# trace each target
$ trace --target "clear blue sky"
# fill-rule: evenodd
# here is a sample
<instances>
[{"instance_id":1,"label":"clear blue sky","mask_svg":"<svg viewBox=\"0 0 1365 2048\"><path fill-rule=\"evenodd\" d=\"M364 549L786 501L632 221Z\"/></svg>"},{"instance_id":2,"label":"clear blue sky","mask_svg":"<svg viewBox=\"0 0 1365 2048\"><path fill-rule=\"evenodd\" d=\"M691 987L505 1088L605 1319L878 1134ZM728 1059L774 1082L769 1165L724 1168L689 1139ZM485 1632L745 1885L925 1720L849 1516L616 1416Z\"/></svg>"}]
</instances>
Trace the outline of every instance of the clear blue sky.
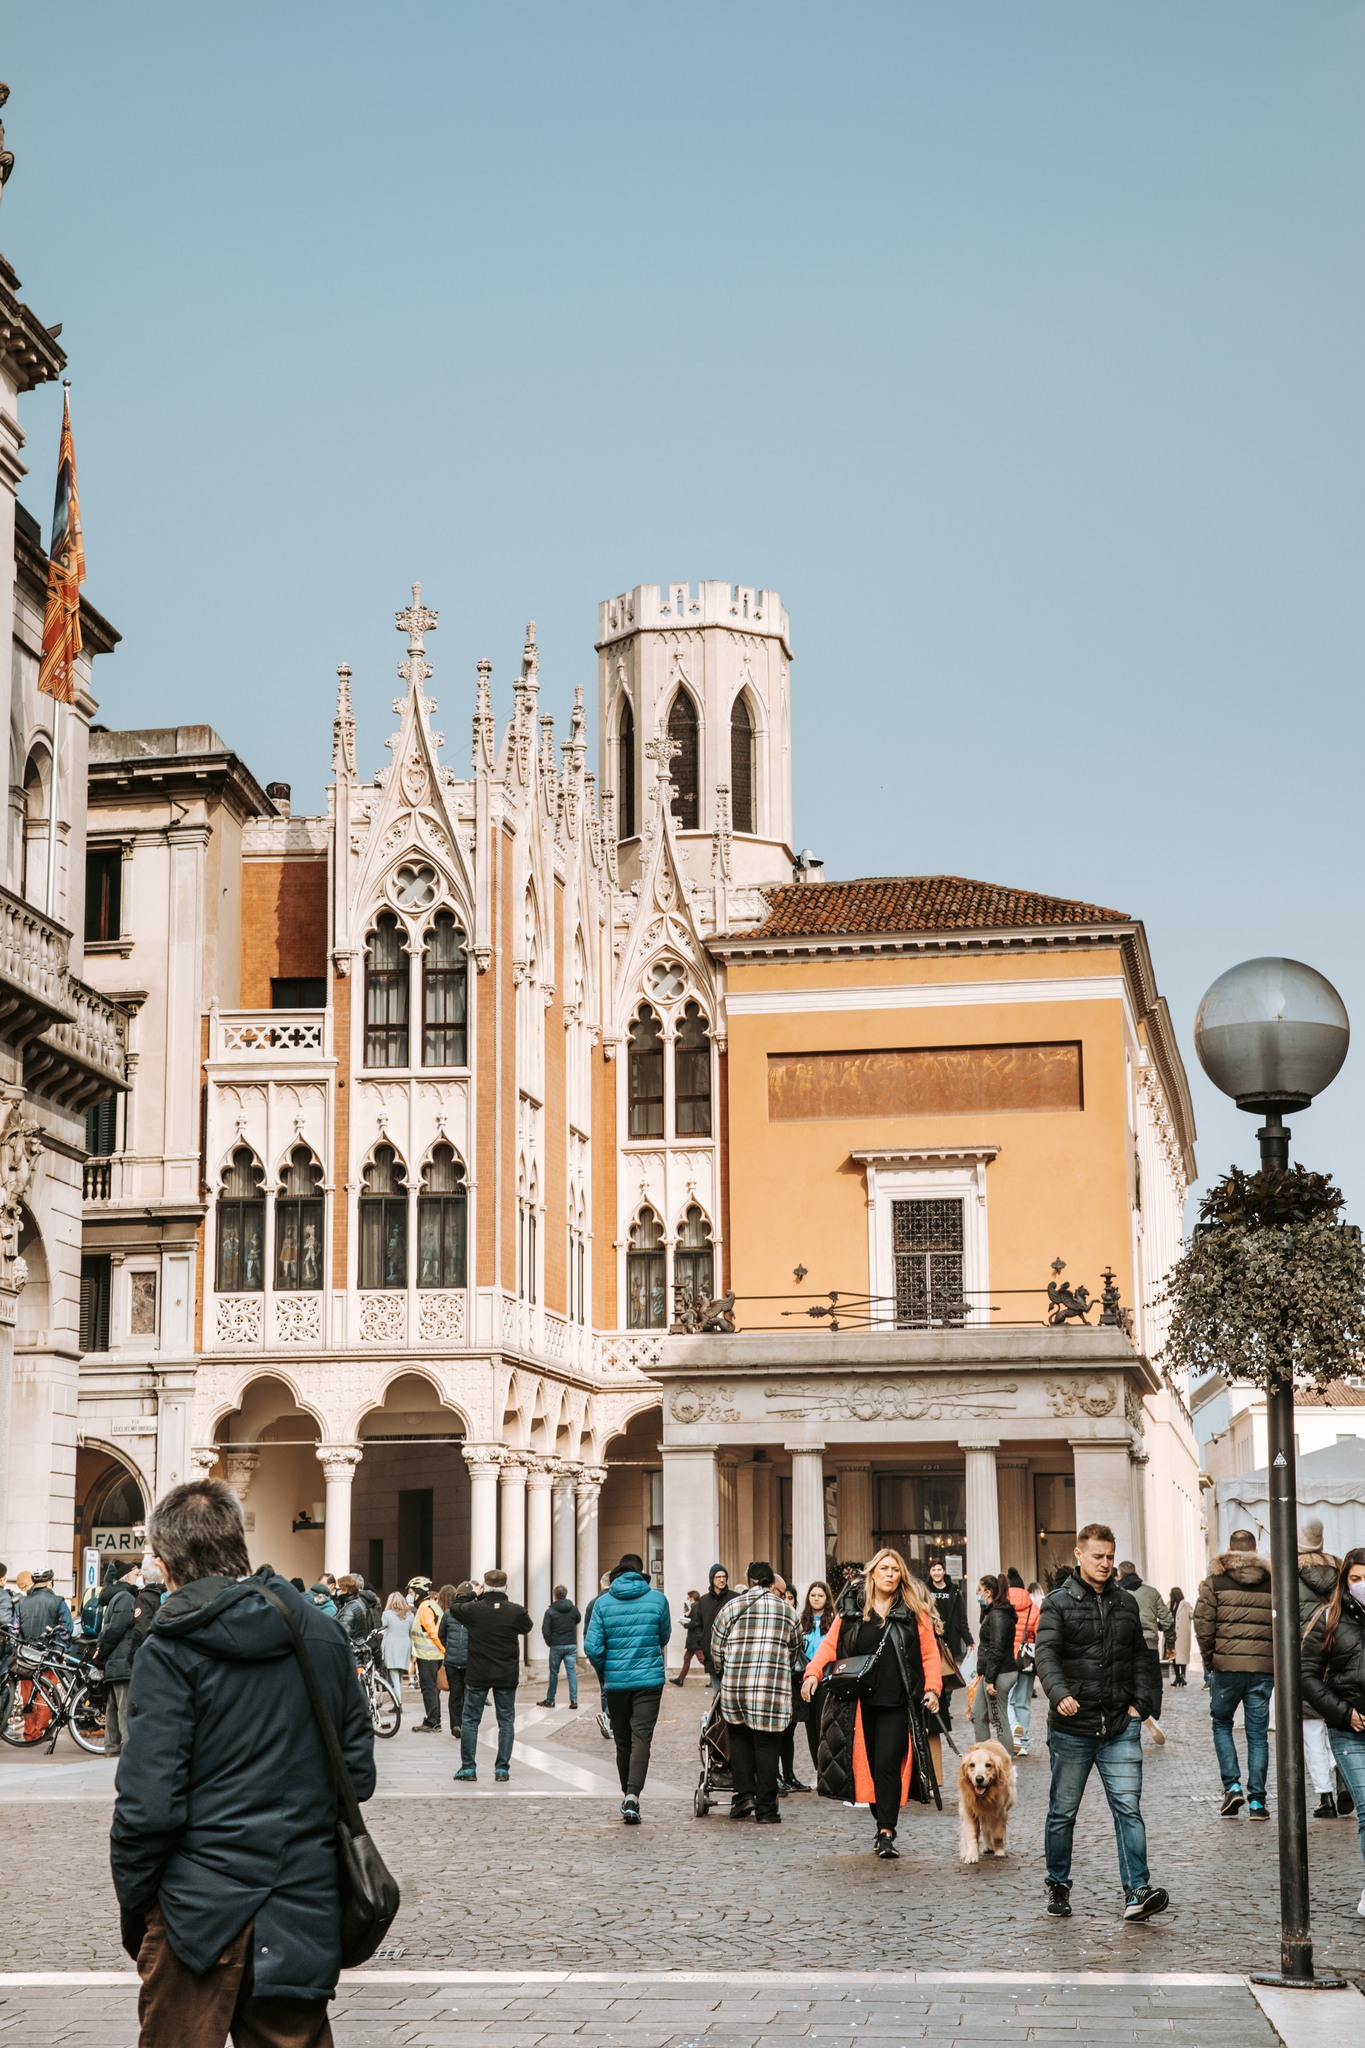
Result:
<instances>
[{"instance_id":1,"label":"clear blue sky","mask_svg":"<svg viewBox=\"0 0 1365 2048\"><path fill-rule=\"evenodd\" d=\"M66 5L12 10L4 34L8 145L17 152L0 237L43 321L65 321L92 597L126 636L97 674L108 724L212 720L255 768L316 805L326 774L336 662L354 664L365 772L382 763L400 644L390 618L415 576L443 618L431 648L450 757L465 766L475 658L488 653L505 699L528 616L539 621L546 701L563 719L576 680L594 690L596 601L640 581L718 577L779 588L794 621L797 835L838 875L947 870L1086 898L1143 916L1192 1071L1205 1175L1254 1152L1253 1124L1217 1099L1195 1066L1189 1030L1201 990L1232 961L1263 951L1306 957L1337 981L1365 1034L1360 928L1365 29L1359 0L1165 0L848 5L368 4ZM1298 1151L1364 1198L1365 1042L1328 1098L1297 1125ZM28 400L31 508L49 520L58 394Z\"/></svg>"}]
</instances>

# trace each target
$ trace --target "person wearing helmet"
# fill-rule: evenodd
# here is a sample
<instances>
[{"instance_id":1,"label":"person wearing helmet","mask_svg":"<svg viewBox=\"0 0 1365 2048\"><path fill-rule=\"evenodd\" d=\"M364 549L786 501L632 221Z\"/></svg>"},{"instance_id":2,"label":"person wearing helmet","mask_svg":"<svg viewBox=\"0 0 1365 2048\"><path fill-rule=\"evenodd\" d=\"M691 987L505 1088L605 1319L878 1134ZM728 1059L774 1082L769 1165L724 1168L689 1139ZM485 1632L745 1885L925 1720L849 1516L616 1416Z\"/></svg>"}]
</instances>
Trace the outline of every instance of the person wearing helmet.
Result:
<instances>
[{"instance_id":1,"label":"person wearing helmet","mask_svg":"<svg viewBox=\"0 0 1365 2048\"><path fill-rule=\"evenodd\" d=\"M409 1580L407 1590L414 1603L411 1631L411 1645L423 1702L424 1717L422 1722L413 1724L414 1732L439 1732L441 1723L439 1683L439 1672L446 1653L439 1632L440 1608L432 1596L432 1579L419 1574Z\"/></svg>"}]
</instances>

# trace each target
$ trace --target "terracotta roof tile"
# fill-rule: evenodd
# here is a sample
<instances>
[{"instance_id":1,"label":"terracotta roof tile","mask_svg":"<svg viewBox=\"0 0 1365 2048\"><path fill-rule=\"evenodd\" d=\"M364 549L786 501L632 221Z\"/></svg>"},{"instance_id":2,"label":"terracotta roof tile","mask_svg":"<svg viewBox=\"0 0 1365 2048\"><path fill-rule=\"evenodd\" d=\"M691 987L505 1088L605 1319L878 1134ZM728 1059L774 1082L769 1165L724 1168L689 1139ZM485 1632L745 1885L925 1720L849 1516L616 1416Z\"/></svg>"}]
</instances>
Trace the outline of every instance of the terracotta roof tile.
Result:
<instances>
[{"instance_id":1,"label":"terracotta roof tile","mask_svg":"<svg viewBox=\"0 0 1365 2048\"><path fill-rule=\"evenodd\" d=\"M723 935L731 939L893 934L1131 923L1125 913L1077 901L955 876L936 875L869 878L840 882L783 885L764 891L769 907L763 920L747 930Z\"/></svg>"},{"instance_id":2,"label":"terracotta roof tile","mask_svg":"<svg viewBox=\"0 0 1365 2048\"><path fill-rule=\"evenodd\" d=\"M1295 1402L1300 1406L1345 1408L1350 1407L1365 1407L1365 1387L1338 1382L1322 1388L1296 1389Z\"/></svg>"}]
</instances>

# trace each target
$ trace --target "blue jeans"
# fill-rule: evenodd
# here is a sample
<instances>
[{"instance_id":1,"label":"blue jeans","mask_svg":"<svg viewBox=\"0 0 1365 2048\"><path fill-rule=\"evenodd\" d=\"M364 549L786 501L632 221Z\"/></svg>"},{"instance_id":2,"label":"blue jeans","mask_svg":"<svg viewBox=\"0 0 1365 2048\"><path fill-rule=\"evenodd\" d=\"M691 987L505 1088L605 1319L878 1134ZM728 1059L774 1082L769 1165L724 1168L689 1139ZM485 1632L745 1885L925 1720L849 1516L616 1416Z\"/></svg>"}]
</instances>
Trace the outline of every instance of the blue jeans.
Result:
<instances>
[{"instance_id":1,"label":"blue jeans","mask_svg":"<svg viewBox=\"0 0 1365 2048\"><path fill-rule=\"evenodd\" d=\"M1034 1677L1033 1670L1020 1674L1010 1697L1007 1716L1012 1730L1015 1726L1021 1730L1020 1741L1026 1744L1028 1740Z\"/></svg>"},{"instance_id":2,"label":"blue jeans","mask_svg":"<svg viewBox=\"0 0 1365 2048\"><path fill-rule=\"evenodd\" d=\"M490 1688L466 1684L461 1723L461 1768L476 1769L476 1750L478 1735ZM505 1769L509 1765L513 1747L516 1687L491 1687L498 1729L496 1768Z\"/></svg>"},{"instance_id":3,"label":"blue jeans","mask_svg":"<svg viewBox=\"0 0 1365 2048\"><path fill-rule=\"evenodd\" d=\"M561 1665L566 1669L571 1705L577 1706L578 1694L577 1665L577 1646L550 1645L548 1650L549 1674L545 1697L552 1705L556 1697L558 1678Z\"/></svg>"},{"instance_id":4,"label":"blue jeans","mask_svg":"<svg viewBox=\"0 0 1365 2048\"><path fill-rule=\"evenodd\" d=\"M1362 1808L1362 1800L1365 1796L1365 1734L1330 1727L1328 1733L1332 1752L1337 1766L1356 1804L1356 1815L1360 1836L1362 1855L1365 1858L1365 1812Z\"/></svg>"},{"instance_id":5,"label":"blue jeans","mask_svg":"<svg viewBox=\"0 0 1365 2048\"><path fill-rule=\"evenodd\" d=\"M1092 1767L1098 1770L1115 1826L1119 1868L1125 1893L1131 1895L1149 1883L1145 1829L1140 1810L1142 1778L1141 1722L1137 1716L1130 1716L1127 1727L1108 1741L1051 1728L1048 1737L1051 1765L1051 1785L1045 1828L1046 1881L1069 1884L1075 1819Z\"/></svg>"},{"instance_id":6,"label":"blue jeans","mask_svg":"<svg viewBox=\"0 0 1365 2048\"><path fill-rule=\"evenodd\" d=\"M1232 1728L1238 1704L1243 1707L1247 1752L1247 1775L1244 1788L1250 1801L1264 1804L1269 1756L1268 1731L1273 1682L1272 1674L1224 1672L1209 1670L1206 1675L1215 1751L1224 1789L1243 1785Z\"/></svg>"}]
</instances>

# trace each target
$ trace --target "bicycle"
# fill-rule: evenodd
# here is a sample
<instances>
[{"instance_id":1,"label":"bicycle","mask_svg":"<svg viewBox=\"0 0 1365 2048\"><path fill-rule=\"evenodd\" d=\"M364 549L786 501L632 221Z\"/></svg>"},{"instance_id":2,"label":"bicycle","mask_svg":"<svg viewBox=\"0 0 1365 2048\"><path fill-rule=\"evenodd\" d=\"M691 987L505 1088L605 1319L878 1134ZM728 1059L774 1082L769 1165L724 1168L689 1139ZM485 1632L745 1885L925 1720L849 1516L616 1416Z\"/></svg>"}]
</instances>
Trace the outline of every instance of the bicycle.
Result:
<instances>
[{"instance_id":1,"label":"bicycle","mask_svg":"<svg viewBox=\"0 0 1365 2048\"><path fill-rule=\"evenodd\" d=\"M402 1716L401 1696L380 1664L376 1649L383 1637L377 1633L358 1646L357 1674L366 1697L373 1729L377 1737L387 1739L396 1734L401 1724Z\"/></svg>"},{"instance_id":2,"label":"bicycle","mask_svg":"<svg viewBox=\"0 0 1365 2048\"><path fill-rule=\"evenodd\" d=\"M17 1642L0 1683L0 1740L14 1747L36 1747L46 1741L51 1755L63 1728L67 1728L76 1744L89 1754L104 1754L107 1684L85 1659L58 1639L62 1632L54 1627L34 1642Z\"/></svg>"}]
</instances>

